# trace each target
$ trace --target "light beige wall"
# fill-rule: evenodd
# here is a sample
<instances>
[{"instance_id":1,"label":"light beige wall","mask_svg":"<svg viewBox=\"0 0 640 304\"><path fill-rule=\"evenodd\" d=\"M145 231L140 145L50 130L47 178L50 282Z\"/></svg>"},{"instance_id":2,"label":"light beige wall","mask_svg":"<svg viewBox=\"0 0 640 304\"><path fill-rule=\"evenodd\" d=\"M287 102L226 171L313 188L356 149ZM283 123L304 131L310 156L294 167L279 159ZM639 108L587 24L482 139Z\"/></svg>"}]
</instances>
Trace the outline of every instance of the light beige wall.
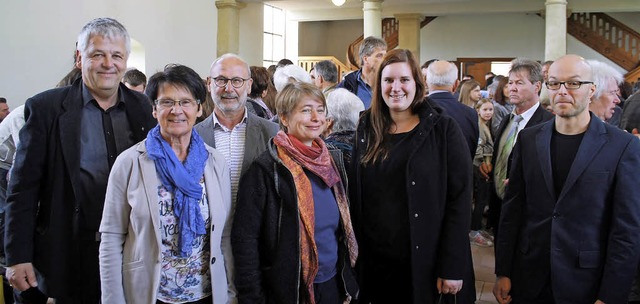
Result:
<instances>
[{"instance_id":1,"label":"light beige wall","mask_svg":"<svg viewBox=\"0 0 640 304\"><path fill-rule=\"evenodd\" d=\"M30 96L53 87L72 67L76 38L83 25L93 18L102 17L113 17L125 25L131 36L144 46L146 53L145 63L147 76L161 69L168 63L179 63L191 67L203 76L207 75L210 63L215 55L216 46L217 14L214 1L208 0L191 0L188 5L169 0L144 0L130 1L126 0L92 1L64 0L50 1L22 0L20 1L0 1L0 67L0 95L8 98L10 107L14 108L23 103Z\"/></svg>"},{"instance_id":2,"label":"light beige wall","mask_svg":"<svg viewBox=\"0 0 640 304\"><path fill-rule=\"evenodd\" d=\"M240 18L240 28L239 51L239 55L251 65L262 66L263 50L263 34L264 12L264 5L261 3L248 3L246 7L242 8L239 12Z\"/></svg>"},{"instance_id":3,"label":"light beige wall","mask_svg":"<svg viewBox=\"0 0 640 304\"><path fill-rule=\"evenodd\" d=\"M342 21L329 21L307 22L299 22L299 56L320 56L329 55L335 57L346 64L346 53L348 45L363 34L362 24L362 20L344 20Z\"/></svg>"}]
</instances>

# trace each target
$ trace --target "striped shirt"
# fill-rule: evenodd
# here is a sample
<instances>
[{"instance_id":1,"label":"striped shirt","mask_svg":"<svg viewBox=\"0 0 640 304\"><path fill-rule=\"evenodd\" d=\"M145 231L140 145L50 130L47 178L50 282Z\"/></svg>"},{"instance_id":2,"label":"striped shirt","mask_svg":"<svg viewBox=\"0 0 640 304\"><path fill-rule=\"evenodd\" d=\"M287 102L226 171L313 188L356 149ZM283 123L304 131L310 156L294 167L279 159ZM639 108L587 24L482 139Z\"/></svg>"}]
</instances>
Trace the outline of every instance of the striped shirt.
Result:
<instances>
[{"instance_id":1,"label":"striped shirt","mask_svg":"<svg viewBox=\"0 0 640 304\"><path fill-rule=\"evenodd\" d=\"M240 176L242 168L244 155L246 134L247 120L247 112L245 107L244 117L242 121L236 125L233 129L229 129L219 122L215 113L214 112L213 119L214 123L215 149L224 155L227 165L230 171L232 203L235 204L238 188Z\"/></svg>"}]
</instances>

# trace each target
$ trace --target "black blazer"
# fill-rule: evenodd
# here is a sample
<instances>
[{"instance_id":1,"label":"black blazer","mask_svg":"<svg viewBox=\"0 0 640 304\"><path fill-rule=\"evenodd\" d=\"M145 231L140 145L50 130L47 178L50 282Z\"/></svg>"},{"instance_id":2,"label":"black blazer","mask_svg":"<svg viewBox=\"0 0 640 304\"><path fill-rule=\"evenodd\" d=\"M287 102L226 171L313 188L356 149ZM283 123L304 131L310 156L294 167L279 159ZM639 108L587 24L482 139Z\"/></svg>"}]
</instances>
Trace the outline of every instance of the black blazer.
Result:
<instances>
[{"instance_id":1,"label":"black blazer","mask_svg":"<svg viewBox=\"0 0 640 304\"><path fill-rule=\"evenodd\" d=\"M475 158L475 155L479 137L479 132L478 115L476 111L460 102L449 92L438 92L428 96L433 102L437 106L444 110L443 114L450 116L456 121L462 132L469 150L471 159Z\"/></svg>"},{"instance_id":2,"label":"black blazer","mask_svg":"<svg viewBox=\"0 0 640 304\"><path fill-rule=\"evenodd\" d=\"M80 149L80 133L82 109L82 79L70 86L49 90L34 96L25 102L25 124L19 135L20 143L17 149L8 190L6 214L5 240L6 260L8 265L31 262L40 274L39 280L43 278L47 284L39 284L39 288L50 297L66 296L74 287L73 267L79 258L69 249L76 245L78 240L91 236L91 232L79 231L80 212L102 212L105 193L98 193L93 197L80 197L79 185ZM141 141L156 123L153 117L151 104L147 97L137 92L133 92L121 84L119 88L125 99L125 110L135 142ZM99 223L87 223L98 228ZM93 210L80 210L85 208Z\"/></svg>"},{"instance_id":3,"label":"black blazer","mask_svg":"<svg viewBox=\"0 0 640 304\"><path fill-rule=\"evenodd\" d=\"M607 303L626 303L631 283L636 272L640 250L640 190L638 186L638 173L640 169L640 141L633 136L605 123L591 113L591 121L581 143L561 193L556 197L553 180L550 146L555 120L522 131L513 151L513 166L500 220L500 233L497 238L496 275L511 277L514 303L536 297L545 284L551 284L556 303L594 303L597 298Z\"/></svg>"}]
</instances>

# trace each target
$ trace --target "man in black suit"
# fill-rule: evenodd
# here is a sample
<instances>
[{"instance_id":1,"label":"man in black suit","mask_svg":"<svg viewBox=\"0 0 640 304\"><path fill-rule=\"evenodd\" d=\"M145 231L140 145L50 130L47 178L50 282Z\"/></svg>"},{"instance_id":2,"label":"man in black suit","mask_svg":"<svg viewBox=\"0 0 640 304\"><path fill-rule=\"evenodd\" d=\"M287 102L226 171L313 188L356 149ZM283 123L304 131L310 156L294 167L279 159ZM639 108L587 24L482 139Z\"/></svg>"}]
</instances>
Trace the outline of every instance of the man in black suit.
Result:
<instances>
[{"instance_id":1,"label":"man in black suit","mask_svg":"<svg viewBox=\"0 0 640 304\"><path fill-rule=\"evenodd\" d=\"M529 59L517 58L511 62L508 85L509 95L509 102L515 106L514 111L502 121L497 133L494 138L494 153L492 159L492 172L487 173L493 175L494 186L491 192L489 204L489 214L488 225L494 229L494 235L498 234L498 226L505 189L508 183L508 176L511 151L517 140L517 134L522 130L552 119L553 115L540 106L539 99L539 93L542 85L543 77L541 65L537 62Z\"/></svg>"},{"instance_id":2,"label":"man in black suit","mask_svg":"<svg viewBox=\"0 0 640 304\"><path fill-rule=\"evenodd\" d=\"M108 18L98 18L85 25L78 36L76 66L82 70L82 79L69 86L46 91L27 100L25 106L25 124L19 135L20 140L9 185L5 244L7 265L7 278L25 303L48 297L55 298L58 303L100 303L100 287L98 269L99 227L108 177L112 165L119 153L145 138L147 131L155 125L150 102L144 95L130 90L121 82L130 50L130 38L126 30L118 21Z\"/></svg>"},{"instance_id":3,"label":"man in black suit","mask_svg":"<svg viewBox=\"0 0 640 304\"><path fill-rule=\"evenodd\" d=\"M591 67L582 57L567 54L551 64L547 85L556 119L522 131L513 152L513 161L496 244L496 274L498 278L494 288L494 294L499 303L626 303L632 279L636 272L640 251L640 192L637 176L640 169L640 141L633 136L605 123L588 110L590 100L595 91Z\"/></svg>"},{"instance_id":4,"label":"man in black suit","mask_svg":"<svg viewBox=\"0 0 640 304\"><path fill-rule=\"evenodd\" d=\"M444 114L452 117L459 125L466 140L472 160L475 155L479 137L478 115L475 110L463 104L456 99L452 93L455 89L458 82L457 77L458 70L454 64L443 60L439 60L431 63L427 69L427 84L429 92L428 97L432 100L434 104L444 109Z\"/></svg>"}]
</instances>

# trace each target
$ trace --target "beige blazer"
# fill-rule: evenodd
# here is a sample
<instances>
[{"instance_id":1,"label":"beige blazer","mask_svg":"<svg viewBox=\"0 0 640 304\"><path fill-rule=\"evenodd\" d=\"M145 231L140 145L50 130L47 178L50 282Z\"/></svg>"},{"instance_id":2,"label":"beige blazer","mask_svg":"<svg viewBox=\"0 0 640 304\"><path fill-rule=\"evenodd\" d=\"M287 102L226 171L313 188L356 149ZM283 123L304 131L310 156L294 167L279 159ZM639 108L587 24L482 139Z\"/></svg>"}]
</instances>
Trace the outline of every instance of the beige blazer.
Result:
<instances>
[{"instance_id":1,"label":"beige blazer","mask_svg":"<svg viewBox=\"0 0 640 304\"><path fill-rule=\"evenodd\" d=\"M100 231L102 235L99 251L100 273L103 304L144 303L155 304L160 277L160 255L159 212L157 200L157 187L161 182L157 176L154 162L148 158L144 140L125 151L116 160L109 177ZM230 232L232 215L229 172L222 154L207 146L209 154L204 173L204 178L211 219L210 244L211 260L210 268L213 303L236 303L236 292L233 283L233 261L230 240Z\"/></svg>"}]
</instances>

